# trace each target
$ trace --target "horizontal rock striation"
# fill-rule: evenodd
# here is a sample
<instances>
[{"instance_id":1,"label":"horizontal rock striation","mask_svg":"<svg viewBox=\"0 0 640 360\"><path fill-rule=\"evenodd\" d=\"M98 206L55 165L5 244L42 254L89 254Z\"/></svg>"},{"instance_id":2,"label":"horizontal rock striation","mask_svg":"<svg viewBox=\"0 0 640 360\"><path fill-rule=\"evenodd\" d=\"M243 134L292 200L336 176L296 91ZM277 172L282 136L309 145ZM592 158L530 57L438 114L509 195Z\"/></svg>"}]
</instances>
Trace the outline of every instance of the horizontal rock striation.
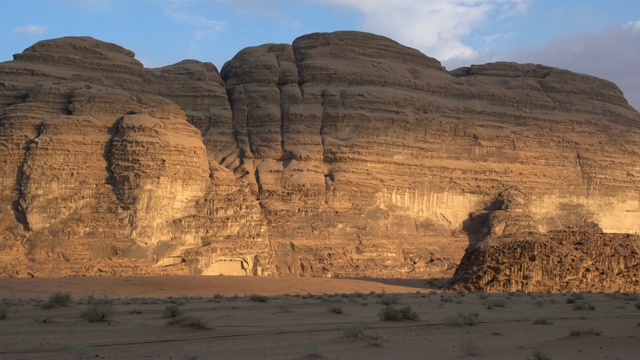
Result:
<instances>
[{"instance_id":1,"label":"horizontal rock striation","mask_svg":"<svg viewBox=\"0 0 640 360\"><path fill-rule=\"evenodd\" d=\"M629 106L617 86L604 80L542 65L495 63L447 71L438 61L384 37L355 32L305 34L290 44L271 44L243 49L218 72L213 64L190 60L157 69L145 69L129 50L83 36L41 41L0 66L0 241L1 276L194 273L199 274L410 277L449 277L468 244L527 231L545 233L597 222L605 233L635 233L640 229L639 173L640 115Z\"/></svg>"}]
</instances>

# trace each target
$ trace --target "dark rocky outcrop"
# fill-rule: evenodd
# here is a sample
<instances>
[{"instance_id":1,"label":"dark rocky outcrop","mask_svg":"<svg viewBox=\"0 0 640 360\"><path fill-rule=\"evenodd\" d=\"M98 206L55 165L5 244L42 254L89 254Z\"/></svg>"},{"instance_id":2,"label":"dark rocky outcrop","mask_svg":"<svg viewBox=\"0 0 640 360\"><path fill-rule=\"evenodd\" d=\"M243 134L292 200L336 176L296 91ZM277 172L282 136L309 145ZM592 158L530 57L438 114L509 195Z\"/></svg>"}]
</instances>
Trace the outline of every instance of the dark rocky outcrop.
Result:
<instances>
[{"instance_id":1,"label":"dark rocky outcrop","mask_svg":"<svg viewBox=\"0 0 640 360\"><path fill-rule=\"evenodd\" d=\"M607 234L582 230L572 231L555 231L544 234L536 233L521 233L513 235L506 235L474 244L468 248L452 279L448 282L448 287L456 290L502 292L518 291L541 292L640 292L640 239L639 235L623 234Z\"/></svg>"}]
</instances>

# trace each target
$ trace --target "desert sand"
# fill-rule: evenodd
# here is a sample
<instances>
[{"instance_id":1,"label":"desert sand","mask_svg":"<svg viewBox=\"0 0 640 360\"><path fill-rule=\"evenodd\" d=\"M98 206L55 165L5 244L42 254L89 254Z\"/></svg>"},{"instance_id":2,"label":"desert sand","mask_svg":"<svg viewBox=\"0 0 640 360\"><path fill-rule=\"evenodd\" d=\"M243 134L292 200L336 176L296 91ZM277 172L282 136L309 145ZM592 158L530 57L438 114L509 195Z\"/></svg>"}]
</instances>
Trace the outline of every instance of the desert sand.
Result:
<instances>
[{"instance_id":1,"label":"desert sand","mask_svg":"<svg viewBox=\"0 0 640 360\"><path fill-rule=\"evenodd\" d=\"M637 294L609 294L471 293L434 290L439 284L422 280L233 277L227 276L205 276L201 277L124 277L37 279L0 279L0 294L7 317L0 321L0 358L5 359L297 359L305 358L342 359L545 359L616 359L640 359L640 302ZM89 322L79 315L87 309L90 296L109 299L112 307L105 321ZM386 302L398 309L408 306L419 315L419 320L383 321L378 317ZM69 305L46 309L41 307L54 292L70 293L73 297ZM165 314L166 308L174 305L189 320L172 324ZM460 324L465 316L474 325ZM347 337L348 332L359 336Z\"/></svg>"}]
</instances>

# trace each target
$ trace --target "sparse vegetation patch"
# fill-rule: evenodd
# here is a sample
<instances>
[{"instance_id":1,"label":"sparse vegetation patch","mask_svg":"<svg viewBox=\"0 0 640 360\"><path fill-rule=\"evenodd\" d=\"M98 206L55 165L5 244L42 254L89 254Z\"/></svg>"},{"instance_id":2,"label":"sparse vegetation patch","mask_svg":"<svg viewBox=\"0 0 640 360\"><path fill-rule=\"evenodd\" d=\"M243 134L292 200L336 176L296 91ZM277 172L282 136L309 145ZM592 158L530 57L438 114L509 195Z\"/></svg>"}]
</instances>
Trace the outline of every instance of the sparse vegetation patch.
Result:
<instances>
[{"instance_id":1,"label":"sparse vegetation patch","mask_svg":"<svg viewBox=\"0 0 640 360\"><path fill-rule=\"evenodd\" d=\"M354 338L363 337L366 330L367 329L367 325L363 323L358 323L354 324L348 325L342 328L343 333L345 337L350 338Z\"/></svg>"},{"instance_id":2,"label":"sparse vegetation patch","mask_svg":"<svg viewBox=\"0 0 640 360\"><path fill-rule=\"evenodd\" d=\"M69 293L57 292L50 295L49 299L41 307L44 309L49 309L57 307L65 307L69 306L72 300L72 295Z\"/></svg>"},{"instance_id":3,"label":"sparse vegetation patch","mask_svg":"<svg viewBox=\"0 0 640 360\"><path fill-rule=\"evenodd\" d=\"M181 316L183 313L179 307L178 305L173 304L171 305L167 305L164 312L163 317L166 318L175 318Z\"/></svg>"},{"instance_id":4,"label":"sparse vegetation patch","mask_svg":"<svg viewBox=\"0 0 640 360\"><path fill-rule=\"evenodd\" d=\"M261 303L265 303L268 302L269 298L266 296L255 294L253 294L249 296L249 300L252 301Z\"/></svg>"},{"instance_id":5,"label":"sparse vegetation patch","mask_svg":"<svg viewBox=\"0 0 640 360\"><path fill-rule=\"evenodd\" d=\"M378 314L379 318L384 321L395 321L408 320L415 321L419 320L419 314L412 310L411 306L406 306L399 309L390 305L386 305Z\"/></svg>"},{"instance_id":6,"label":"sparse vegetation patch","mask_svg":"<svg viewBox=\"0 0 640 360\"><path fill-rule=\"evenodd\" d=\"M450 315L445 318L445 325L450 326L471 326L476 325L479 317L479 313L465 313L459 312L454 315Z\"/></svg>"},{"instance_id":7,"label":"sparse vegetation patch","mask_svg":"<svg viewBox=\"0 0 640 360\"><path fill-rule=\"evenodd\" d=\"M111 315L113 310L112 300L104 298L106 299L91 299L85 311L81 313L81 317L89 322L98 322L107 321Z\"/></svg>"}]
</instances>

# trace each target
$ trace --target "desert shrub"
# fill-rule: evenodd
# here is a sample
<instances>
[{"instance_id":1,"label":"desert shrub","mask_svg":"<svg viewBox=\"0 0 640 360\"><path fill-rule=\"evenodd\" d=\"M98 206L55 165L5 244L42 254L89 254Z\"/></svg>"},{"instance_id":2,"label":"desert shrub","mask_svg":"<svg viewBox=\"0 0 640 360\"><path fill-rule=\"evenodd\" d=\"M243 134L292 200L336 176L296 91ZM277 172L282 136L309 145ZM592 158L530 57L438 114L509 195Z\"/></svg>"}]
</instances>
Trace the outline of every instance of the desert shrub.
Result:
<instances>
[{"instance_id":1,"label":"desert shrub","mask_svg":"<svg viewBox=\"0 0 640 360\"><path fill-rule=\"evenodd\" d=\"M486 302L487 309L493 309L497 307L502 308L506 307L506 299L496 298L495 299L491 299Z\"/></svg>"},{"instance_id":2,"label":"desert shrub","mask_svg":"<svg viewBox=\"0 0 640 360\"><path fill-rule=\"evenodd\" d=\"M184 314L183 313L181 309L180 309L178 305L173 304L171 305L167 305L165 308L163 316L165 318L175 318L180 316Z\"/></svg>"},{"instance_id":3,"label":"desert shrub","mask_svg":"<svg viewBox=\"0 0 640 360\"><path fill-rule=\"evenodd\" d=\"M538 317L540 318L536 318L533 323L535 325L550 325L554 323L554 321L546 317Z\"/></svg>"},{"instance_id":4,"label":"desert shrub","mask_svg":"<svg viewBox=\"0 0 640 360\"><path fill-rule=\"evenodd\" d=\"M445 318L445 325L450 326L471 326L476 325L479 317L479 313L463 313L459 312L454 315L450 315Z\"/></svg>"},{"instance_id":5,"label":"desert shrub","mask_svg":"<svg viewBox=\"0 0 640 360\"><path fill-rule=\"evenodd\" d=\"M383 345L382 341L382 337L379 335L367 335L365 337L367 341L368 345L373 346L381 346Z\"/></svg>"},{"instance_id":6,"label":"desert shrub","mask_svg":"<svg viewBox=\"0 0 640 360\"><path fill-rule=\"evenodd\" d=\"M99 322L108 320L111 315L113 310L113 306L111 300L107 299L92 299L87 306L86 310L80 314L81 317L89 322Z\"/></svg>"},{"instance_id":7,"label":"desert shrub","mask_svg":"<svg viewBox=\"0 0 640 360\"><path fill-rule=\"evenodd\" d=\"M199 329L208 329L210 328L201 318L192 316L181 315L167 320L167 325L182 325L191 327Z\"/></svg>"},{"instance_id":8,"label":"desert shrub","mask_svg":"<svg viewBox=\"0 0 640 360\"><path fill-rule=\"evenodd\" d=\"M540 350L535 350L532 354L525 359L530 360L551 360L551 357L547 354L544 352Z\"/></svg>"},{"instance_id":9,"label":"desert shrub","mask_svg":"<svg viewBox=\"0 0 640 360\"><path fill-rule=\"evenodd\" d=\"M569 332L571 336L579 336L587 334L591 334L596 336L600 336L602 333L602 331L598 329L592 328L587 329L579 328L571 328Z\"/></svg>"},{"instance_id":10,"label":"desert shrub","mask_svg":"<svg viewBox=\"0 0 640 360\"><path fill-rule=\"evenodd\" d=\"M410 306L406 306L399 309L402 319L411 320L411 321L415 321L419 320L419 315L417 312L413 311L411 307Z\"/></svg>"},{"instance_id":11,"label":"desert shrub","mask_svg":"<svg viewBox=\"0 0 640 360\"><path fill-rule=\"evenodd\" d=\"M268 302L269 298L266 296L255 294L251 294L248 299L255 302L264 303Z\"/></svg>"},{"instance_id":12,"label":"desert shrub","mask_svg":"<svg viewBox=\"0 0 640 360\"><path fill-rule=\"evenodd\" d=\"M477 298L483 300L488 298L489 296L490 295L484 292L481 292L477 294Z\"/></svg>"},{"instance_id":13,"label":"desert shrub","mask_svg":"<svg viewBox=\"0 0 640 360\"><path fill-rule=\"evenodd\" d=\"M440 301L443 302L453 302L455 301L455 297L450 295L441 295L440 297Z\"/></svg>"},{"instance_id":14,"label":"desert shrub","mask_svg":"<svg viewBox=\"0 0 640 360\"><path fill-rule=\"evenodd\" d=\"M400 321L405 319L415 321L419 319L419 315L414 311L412 310L410 306L406 306L398 309L390 305L386 305L378 314L379 318L384 321Z\"/></svg>"},{"instance_id":15,"label":"desert shrub","mask_svg":"<svg viewBox=\"0 0 640 360\"><path fill-rule=\"evenodd\" d=\"M292 312L290 304L286 303L279 305L280 312L284 313L288 313Z\"/></svg>"},{"instance_id":16,"label":"desert shrub","mask_svg":"<svg viewBox=\"0 0 640 360\"><path fill-rule=\"evenodd\" d=\"M633 305L638 309L640 309L640 302L637 303Z\"/></svg>"},{"instance_id":17,"label":"desert shrub","mask_svg":"<svg viewBox=\"0 0 640 360\"><path fill-rule=\"evenodd\" d=\"M331 312L338 314L343 314L343 309L341 307L337 306L331 306L327 309Z\"/></svg>"},{"instance_id":18,"label":"desert shrub","mask_svg":"<svg viewBox=\"0 0 640 360\"><path fill-rule=\"evenodd\" d=\"M399 295L397 294L382 294L376 302L380 304L385 305L398 304L400 299Z\"/></svg>"},{"instance_id":19,"label":"desert shrub","mask_svg":"<svg viewBox=\"0 0 640 360\"><path fill-rule=\"evenodd\" d=\"M364 333L367 327L367 325L362 323L356 323L358 324L354 324L348 325L342 328L343 333L345 337L350 338L355 338L364 336Z\"/></svg>"},{"instance_id":20,"label":"desert shrub","mask_svg":"<svg viewBox=\"0 0 640 360\"><path fill-rule=\"evenodd\" d=\"M587 301L586 301L581 300L574 303L574 309L577 310L595 310L595 306L590 303Z\"/></svg>"},{"instance_id":21,"label":"desert shrub","mask_svg":"<svg viewBox=\"0 0 640 360\"><path fill-rule=\"evenodd\" d=\"M3 303L0 303L0 320L6 320L8 316L9 310L9 306Z\"/></svg>"},{"instance_id":22,"label":"desert shrub","mask_svg":"<svg viewBox=\"0 0 640 360\"><path fill-rule=\"evenodd\" d=\"M143 314L143 311L142 310L138 308L135 308L131 310L130 309L129 314Z\"/></svg>"},{"instance_id":23,"label":"desert shrub","mask_svg":"<svg viewBox=\"0 0 640 360\"><path fill-rule=\"evenodd\" d=\"M69 293L57 292L52 294L51 294L47 302L45 302L42 306L43 309L49 309L57 307L64 307L69 306L73 296Z\"/></svg>"},{"instance_id":24,"label":"desert shrub","mask_svg":"<svg viewBox=\"0 0 640 360\"><path fill-rule=\"evenodd\" d=\"M584 295L580 293L576 293L571 295L566 299L566 303L568 304L572 304L577 302L580 300L584 300Z\"/></svg>"},{"instance_id":25,"label":"desert shrub","mask_svg":"<svg viewBox=\"0 0 640 360\"><path fill-rule=\"evenodd\" d=\"M398 321L402 320L400 312L398 309L390 305L386 305L383 309L382 308L378 314L379 318L384 321Z\"/></svg>"}]
</instances>

